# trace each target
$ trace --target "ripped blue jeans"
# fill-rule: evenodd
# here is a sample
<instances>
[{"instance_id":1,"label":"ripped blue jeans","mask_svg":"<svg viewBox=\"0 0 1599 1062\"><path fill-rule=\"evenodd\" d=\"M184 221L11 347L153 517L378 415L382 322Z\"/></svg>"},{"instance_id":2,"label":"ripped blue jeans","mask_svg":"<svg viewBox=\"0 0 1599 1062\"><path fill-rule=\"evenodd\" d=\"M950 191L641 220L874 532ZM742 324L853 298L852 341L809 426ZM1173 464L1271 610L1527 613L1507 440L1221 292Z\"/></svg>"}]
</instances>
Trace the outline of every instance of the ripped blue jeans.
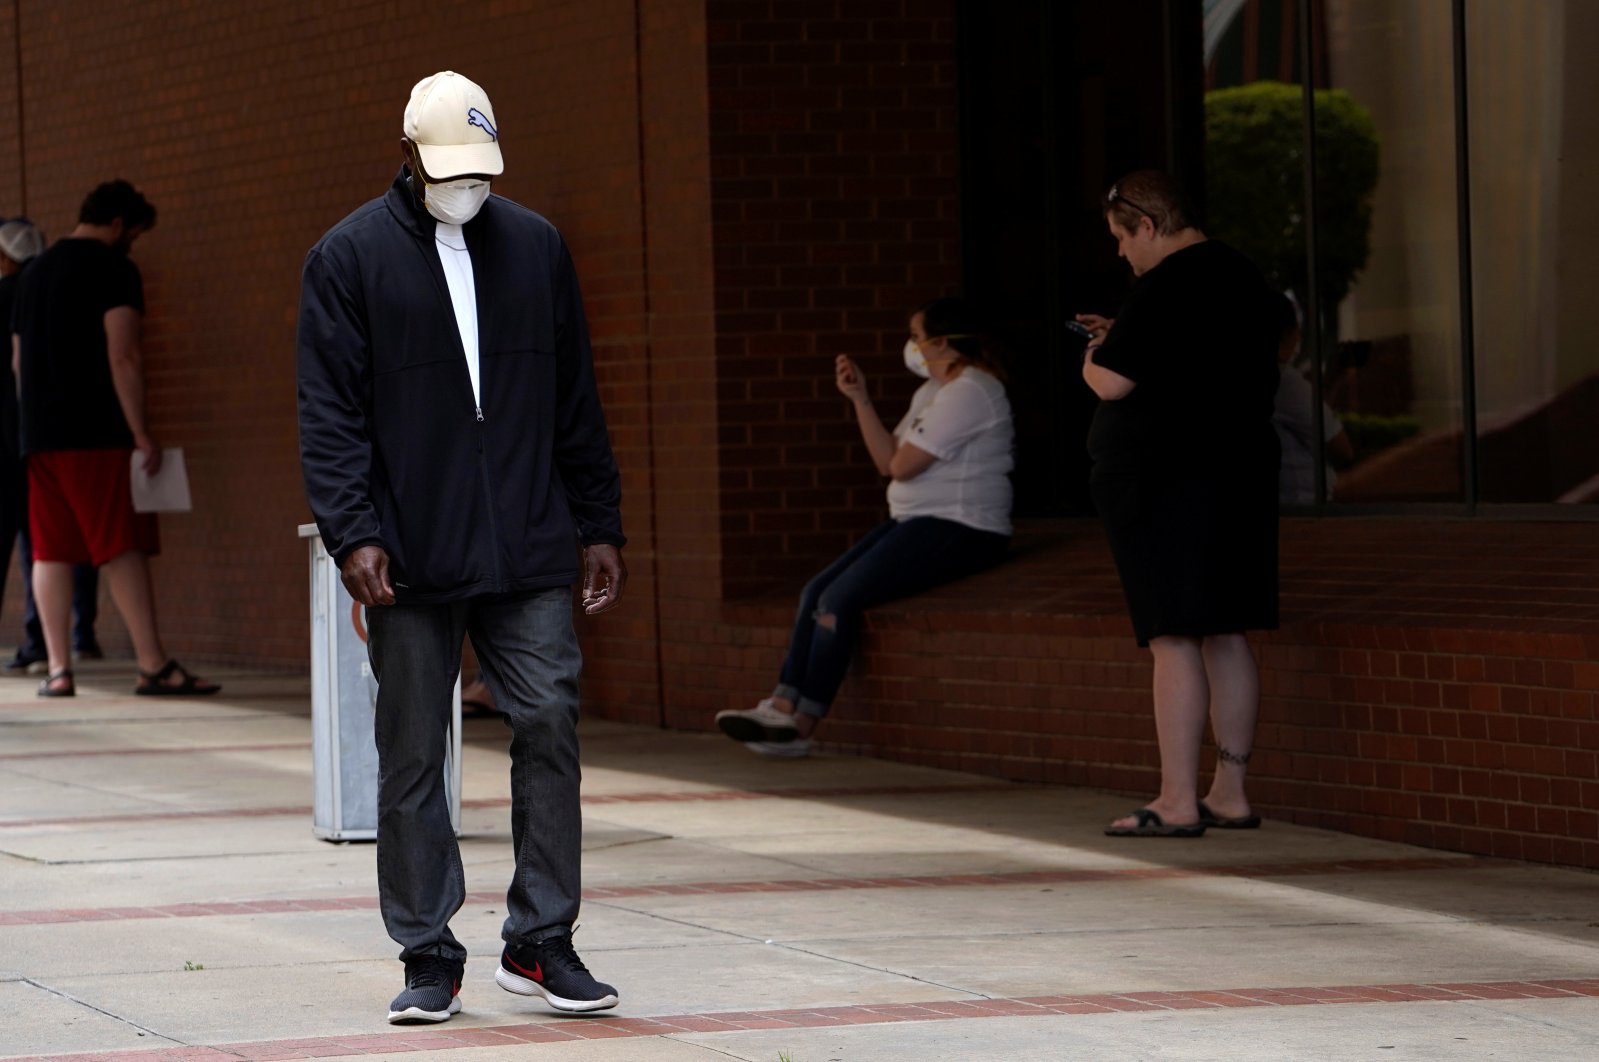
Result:
<instances>
[{"instance_id":1,"label":"ripped blue jeans","mask_svg":"<svg viewBox=\"0 0 1599 1062\"><path fill-rule=\"evenodd\" d=\"M951 582L1001 562L1008 548L1009 537L936 517L916 517L901 521L892 520L871 531L806 585L803 590L787 654L773 696L793 700L798 711L820 718L826 715L846 674L865 610Z\"/></svg>"}]
</instances>

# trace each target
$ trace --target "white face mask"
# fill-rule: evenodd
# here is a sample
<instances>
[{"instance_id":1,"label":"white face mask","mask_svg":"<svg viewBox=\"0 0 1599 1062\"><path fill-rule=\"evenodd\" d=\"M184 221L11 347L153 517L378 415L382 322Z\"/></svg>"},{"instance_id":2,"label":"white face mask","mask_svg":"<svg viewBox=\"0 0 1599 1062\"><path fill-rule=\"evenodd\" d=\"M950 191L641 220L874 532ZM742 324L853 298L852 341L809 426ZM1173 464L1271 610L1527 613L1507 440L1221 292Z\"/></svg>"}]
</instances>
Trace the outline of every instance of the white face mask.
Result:
<instances>
[{"instance_id":1,"label":"white face mask","mask_svg":"<svg viewBox=\"0 0 1599 1062\"><path fill-rule=\"evenodd\" d=\"M922 378L930 378L930 372L925 359L919 347L914 339L908 339L903 349L904 361L908 370Z\"/></svg>"},{"instance_id":2,"label":"white face mask","mask_svg":"<svg viewBox=\"0 0 1599 1062\"><path fill-rule=\"evenodd\" d=\"M490 192L490 182L474 179L461 179L437 184L424 182L424 205L427 212L440 222L457 225L464 225L477 215Z\"/></svg>"}]
</instances>

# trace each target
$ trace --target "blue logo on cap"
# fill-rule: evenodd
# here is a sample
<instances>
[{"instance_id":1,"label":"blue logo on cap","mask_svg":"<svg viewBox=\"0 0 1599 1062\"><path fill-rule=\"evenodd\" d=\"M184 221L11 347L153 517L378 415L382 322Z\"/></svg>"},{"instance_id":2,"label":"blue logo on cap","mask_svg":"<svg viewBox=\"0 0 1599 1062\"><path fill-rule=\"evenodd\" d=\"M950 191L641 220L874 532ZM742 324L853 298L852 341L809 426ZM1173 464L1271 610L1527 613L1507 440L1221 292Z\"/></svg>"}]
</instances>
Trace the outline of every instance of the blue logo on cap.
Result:
<instances>
[{"instance_id":1,"label":"blue logo on cap","mask_svg":"<svg viewBox=\"0 0 1599 1062\"><path fill-rule=\"evenodd\" d=\"M469 109L467 117L468 124L480 127L497 142L497 132L486 116L478 109L474 107Z\"/></svg>"}]
</instances>

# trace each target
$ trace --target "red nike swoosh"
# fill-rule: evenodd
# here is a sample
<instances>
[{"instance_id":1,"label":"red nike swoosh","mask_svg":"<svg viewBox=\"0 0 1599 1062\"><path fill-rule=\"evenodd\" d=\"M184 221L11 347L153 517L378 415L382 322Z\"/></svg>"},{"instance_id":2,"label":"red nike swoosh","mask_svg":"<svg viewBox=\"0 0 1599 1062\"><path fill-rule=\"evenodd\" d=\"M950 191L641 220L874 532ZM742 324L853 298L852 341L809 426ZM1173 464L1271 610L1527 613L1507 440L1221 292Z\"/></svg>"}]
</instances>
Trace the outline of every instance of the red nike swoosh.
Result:
<instances>
[{"instance_id":1,"label":"red nike swoosh","mask_svg":"<svg viewBox=\"0 0 1599 1062\"><path fill-rule=\"evenodd\" d=\"M536 961L534 968L530 971L523 967L508 956L505 959L506 964L511 967L514 971L538 983L542 983L543 979L541 964Z\"/></svg>"}]
</instances>

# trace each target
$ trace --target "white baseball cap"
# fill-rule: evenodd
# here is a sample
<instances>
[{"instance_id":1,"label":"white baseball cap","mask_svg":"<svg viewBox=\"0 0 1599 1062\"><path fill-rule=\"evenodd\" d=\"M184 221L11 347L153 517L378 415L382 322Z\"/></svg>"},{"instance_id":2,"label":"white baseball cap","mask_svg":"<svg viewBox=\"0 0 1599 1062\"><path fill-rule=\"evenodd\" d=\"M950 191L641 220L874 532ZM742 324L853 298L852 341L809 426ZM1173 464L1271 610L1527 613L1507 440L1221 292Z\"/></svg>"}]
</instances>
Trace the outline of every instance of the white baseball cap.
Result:
<instances>
[{"instance_id":1,"label":"white baseball cap","mask_svg":"<svg viewBox=\"0 0 1599 1062\"><path fill-rule=\"evenodd\" d=\"M0 225L0 253L18 264L28 261L43 251L45 247L45 240L39 229L26 219L16 219Z\"/></svg>"},{"instance_id":2,"label":"white baseball cap","mask_svg":"<svg viewBox=\"0 0 1599 1062\"><path fill-rule=\"evenodd\" d=\"M498 143L497 125L491 103L483 89L471 80L452 71L443 71L419 81L414 87L404 114L404 135L418 146L422 166L429 178L439 182L470 174L497 176L503 172L503 160Z\"/></svg>"}]
</instances>

